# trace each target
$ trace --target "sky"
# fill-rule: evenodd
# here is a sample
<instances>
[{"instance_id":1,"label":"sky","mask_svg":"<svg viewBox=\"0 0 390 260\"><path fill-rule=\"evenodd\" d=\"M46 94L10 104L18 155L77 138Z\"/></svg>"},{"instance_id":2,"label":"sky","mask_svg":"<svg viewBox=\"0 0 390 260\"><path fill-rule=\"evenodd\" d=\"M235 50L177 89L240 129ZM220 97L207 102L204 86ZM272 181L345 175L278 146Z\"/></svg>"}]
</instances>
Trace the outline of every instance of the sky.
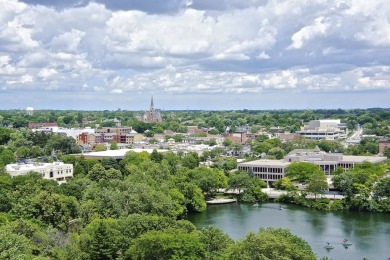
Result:
<instances>
[{"instance_id":1,"label":"sky","mask_svg":"<svg viewBox=\"0 0 390 260\"><path fill-rule=\"evenodd\" d=\"M0 109L24 109L29 106L38 109L108 110L148 110L152 96L155 108L165 110L220 110L317 109L389 107L390 91L390 2L386 0L166 0L80 0L0 0Z\"/></svg>"}]
</instances>

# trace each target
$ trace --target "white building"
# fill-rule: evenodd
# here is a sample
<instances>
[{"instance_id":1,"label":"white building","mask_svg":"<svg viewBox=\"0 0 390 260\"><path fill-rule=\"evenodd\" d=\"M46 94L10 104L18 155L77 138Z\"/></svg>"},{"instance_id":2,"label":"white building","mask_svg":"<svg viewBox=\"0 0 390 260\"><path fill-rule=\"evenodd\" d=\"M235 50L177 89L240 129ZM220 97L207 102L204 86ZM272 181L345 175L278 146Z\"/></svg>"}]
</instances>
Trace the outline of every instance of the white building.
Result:
<instances>
[{"instance_id":1,"label":"white building","mask_svg":"<svg viewBox=\"0 0 390 260\"><path fill-rule=\"evenodd\" d=\"M51 179L56 181L60 183L66 182L66 180L73 177L73 164L65 164L62 162L54 162L52 163L24 163L6 164L6 171L13 177L26 174L30 172L36 172L42 175L43 179Z\"/></svg>"},{"instance_id":2,"label":"white building","mask_svg":"<svg viewBox=\"0 0 390 260\"><path fill-rule=\"evenodd\" d=\"M329 140L335 140L346 137L346 132L347 128L346 124L340 122L340 119L327 119L323 120L313 120L303 126L300 131L295 132L306 138L316 140L324 139Z\"/></svg>"},{"instance_id":3,"label":"white building","mask_svg":"<svg viewBox=\"0 0 390 260\"><path fill-rule=\"evenodd\" d=\"M32 129L33 132L36 132L41 131L54 133L63 134L67 136L68 137L72 137L77 140L77 138L80 134L85 133L93 134L95 133L95 129L89 127L85 128L63 128L56 126L51 126L49 127L44 127L36 129Z\"/></svg>"}]
</instances>

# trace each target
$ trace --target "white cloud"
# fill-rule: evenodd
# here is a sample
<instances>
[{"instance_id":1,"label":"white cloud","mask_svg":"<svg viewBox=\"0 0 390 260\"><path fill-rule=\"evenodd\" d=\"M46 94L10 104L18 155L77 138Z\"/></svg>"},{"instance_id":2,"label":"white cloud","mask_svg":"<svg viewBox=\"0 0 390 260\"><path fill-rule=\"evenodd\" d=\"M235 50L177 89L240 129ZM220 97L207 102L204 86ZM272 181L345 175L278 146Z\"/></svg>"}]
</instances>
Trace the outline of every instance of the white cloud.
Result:
<instances>
[{"instance_id":1,"label":"white cloud","mask_svg":"<svg viewBox=\"0 0 390 260\"><path fill-rule=\"evenodd\" d=\"M39 71L41 72L38 73L38 77L45 81L50 80L54 76L58 74L58 73L55 69L49 68L51 69L47 68L45 68Z\"/></svg>"},{"instance_id":2,"label":"white cloud","mask_svg":"<svg viewBox=\"0 0 390 260\"><path fill-rule=\"evenodd\" d=\"M312 25L306 26L301 29L292 36L291 39L294 42L287 48L290 49L299 49L308 41L318 36L324 36L330 24L326 22L324 17L319 17L317 18L316 18Z\"/></svg>"},{"instance_id":3,"label":"white cloud","mask_svg":"<svg viewBox=\"0 0 390 260\"><path fill-rule=\"evenodd\" d=\"M57 36L55 36L49 44L50 48L56 50L60 50L73 53L78 51L80 42L83 37L85 36L85 32L80 31L78 30L73 29L69 32L66 32Z\"/></svg>"},{"instance_id":4,"label":"white cloud","mask_svg":"<svg viewBox=\"0 0 390 260\"><path fill-rule=\"evenodd\" d=\"M19 80L11 80L6 82L11 85L14 84L24 84L33 82L34 79L33 76L32 76L28 74L24 74L26 75L22 75Z\"/></svg>"},{"instance_id":5,"label":"white cloud","mask_svg":"<svg viewBox=\"0 0 390 260\"><path fill-rule=\"evenodd\" d=\"M120 10L106 8L103 4L92 3L59 9L38 5L29 5L13 0L0 0L0 83L8 92L17 89L40 91L82 91L106 94L149 93L157 93L170 95L191 93L202 94L240 94L278 91L283 92L334 92L370 90L388 91L390 79L390 24L389 20L390 6L387 0L349 0L344 3L334 0L311 0L249 1L225 0L218 4L203 0L195 0L186 6L185 1L168 1L159 3L158 11L144 12L139 10L157 10L152 7ZM168 7L174 3L178 7Z\"/></svg>"},{"instance_id":6,"label":"white cloud","mask_svg":"<svg viewBox=\"0 0 390 260\"><path fill-rule=\"evenodd\" d=\"M123 90L119 89L114 89L110 92L113 93L118 94L122 94L123 92Z\"/></svg>"}]
</instances>

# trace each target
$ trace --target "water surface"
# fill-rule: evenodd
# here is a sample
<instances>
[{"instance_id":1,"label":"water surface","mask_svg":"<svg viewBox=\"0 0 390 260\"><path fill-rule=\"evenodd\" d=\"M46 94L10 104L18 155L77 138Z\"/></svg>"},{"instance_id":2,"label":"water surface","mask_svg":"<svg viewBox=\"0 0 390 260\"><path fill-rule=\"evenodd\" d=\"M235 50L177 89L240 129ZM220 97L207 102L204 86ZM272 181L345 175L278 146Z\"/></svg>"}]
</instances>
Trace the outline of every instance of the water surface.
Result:
<instances>
[{"instance_id":1,"label":"water surface","mask_svg":"<svg viewBox=\"0 0 390 260\"><path fill-rule=\"evenodd\" d=\"M318 257L327 256L334 260L364 259L364 257L375 260L379 259L387 260L390 256L390 214L380 213L354 212L325 212L293 205L283 205L283 210L278 209L278 204L270 203L260 204L257 208L250 204L232 203L233 204L215 205L208 206L205 212L188 215L188 219L200 228L210 226L218 227L234 239L239 239L244 237L247 232L252 231L257 232L260 227L278 227L290 229L292 233L302 238L308 242ZM348 239L353 243L350 247L345 248L341 245L342 239ZM323 248L326 242L330 242L334 246L334 250L327 250Z\"/></svg>"}]
</instances>

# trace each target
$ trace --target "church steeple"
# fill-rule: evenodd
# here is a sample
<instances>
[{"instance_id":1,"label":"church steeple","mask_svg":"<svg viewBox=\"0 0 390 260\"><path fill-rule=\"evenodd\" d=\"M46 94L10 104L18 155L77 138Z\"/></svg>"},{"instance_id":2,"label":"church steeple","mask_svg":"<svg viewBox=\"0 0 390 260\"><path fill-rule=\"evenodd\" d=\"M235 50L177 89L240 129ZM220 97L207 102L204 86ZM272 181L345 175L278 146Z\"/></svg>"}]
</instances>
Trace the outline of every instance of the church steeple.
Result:
<instances>
[{"instance_id":1,"label":"church steeple","mask_svg":"<svg viewBox=\"0 0 390 260\"><path fill-rule=\"evenodd\" d=\"M160 113L158 111L156 112L154 108L154 104L153 95L151 98L150 107L149 111L145 111L145 112L141 120L141 121L149 123L153 123L160 122L162 121Z\"/></svg>"},{"instance_id":2,"label":"church steeple","mask_svg":"<svg viewBox=\"0 0 390 260\"><path fill-rule=\"evenodd\" d=\"M155 118L155 113L153 101L153 97L152 95L151 102L151 103L149 115L151 122L154 122Z\"/></svg>"}]
</instances>

